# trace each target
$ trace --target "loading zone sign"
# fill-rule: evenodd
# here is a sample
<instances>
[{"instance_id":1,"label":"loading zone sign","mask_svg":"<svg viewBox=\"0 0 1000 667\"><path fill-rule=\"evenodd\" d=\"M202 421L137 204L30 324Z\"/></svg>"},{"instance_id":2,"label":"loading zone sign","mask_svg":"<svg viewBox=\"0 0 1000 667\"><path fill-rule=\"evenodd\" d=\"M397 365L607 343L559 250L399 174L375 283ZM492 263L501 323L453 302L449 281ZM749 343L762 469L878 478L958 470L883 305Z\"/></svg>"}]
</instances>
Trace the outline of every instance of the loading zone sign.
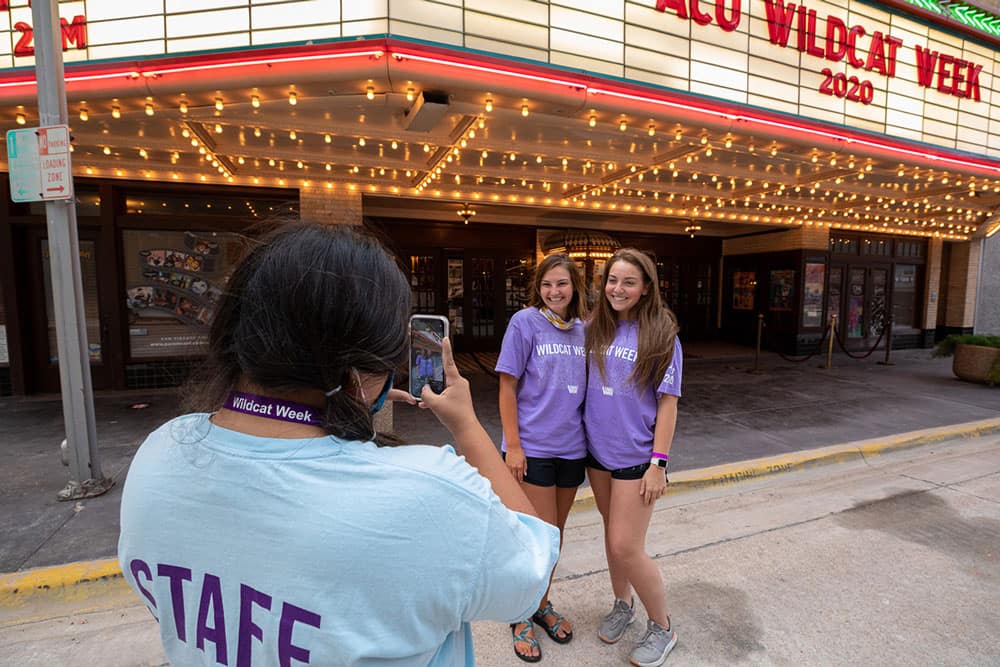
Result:
<instances>
[{"instance_id":1,"label":"loading zone sign","mask_svg":"<svg viewBox=\"0 0 1000 667\"><path fill-rule=\"evenodd\" d=\"M73 194L70 152L70 138L68 125L48 126L7 131L6 137L11 197L14 202L26 202L71 199Z\"/></svg>"}]
</instances>

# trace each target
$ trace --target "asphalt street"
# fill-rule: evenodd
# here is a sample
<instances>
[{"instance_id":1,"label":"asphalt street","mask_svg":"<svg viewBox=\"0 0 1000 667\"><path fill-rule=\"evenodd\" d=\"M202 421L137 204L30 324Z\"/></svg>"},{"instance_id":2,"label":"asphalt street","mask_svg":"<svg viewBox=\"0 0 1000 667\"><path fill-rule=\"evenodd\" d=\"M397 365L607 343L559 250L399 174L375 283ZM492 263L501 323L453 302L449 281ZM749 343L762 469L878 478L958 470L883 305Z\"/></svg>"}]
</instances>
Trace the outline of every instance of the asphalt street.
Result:
<instances>
[{"instance_id":1,"label":"asphalt street","mask_svg":"<svg viewBox=\"0 0 1000 667\"><path fill-rule=\"evenodd\" d=\"M982 437L959 439L733 483L724 482L667 494L654 513L647 545L663 573L671 615L680 640L667 665L1000 665L1000 615L996 602L1000 597L1000 434ZM163 665L154 620L117 578L78 595L39 599L17 608L0 608L0 663L15 665ZM592 508L573 512L551 596L557 607L575 623L575 639L562 647L542 637L543 664L585 667L624 664L629 642L638 639L645 619L641 611L622 643L608 647L596 638L596 625L611 604L598 515ZM521 664L512 654L507 625L486 622L474 624L478 664L486 667Z\"/></svg>"}]
</instances>

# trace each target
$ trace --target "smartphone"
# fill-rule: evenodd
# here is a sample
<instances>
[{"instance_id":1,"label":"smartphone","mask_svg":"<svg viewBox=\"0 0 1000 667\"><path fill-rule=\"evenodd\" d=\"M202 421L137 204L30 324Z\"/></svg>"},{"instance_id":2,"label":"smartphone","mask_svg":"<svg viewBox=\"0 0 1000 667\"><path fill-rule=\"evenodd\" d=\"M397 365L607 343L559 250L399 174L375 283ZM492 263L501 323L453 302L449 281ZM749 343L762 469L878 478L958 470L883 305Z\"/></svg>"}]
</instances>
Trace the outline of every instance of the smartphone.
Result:
<instances>
[{"instance_id":1,"label":"smartphone","mask_svg":"<svg viewBox=\"0 0 1000 667\"><path fill-rule=\"evenodd\" d=\"M441 393L445 387L442 347L442 342L449 334L449 322L444 316L437 315L413 314L409 322L409 340L410 344L409 359L409 392L415 399L420 400L423 387L428 384L435 393Z\"/></svg>"}]
</instances>

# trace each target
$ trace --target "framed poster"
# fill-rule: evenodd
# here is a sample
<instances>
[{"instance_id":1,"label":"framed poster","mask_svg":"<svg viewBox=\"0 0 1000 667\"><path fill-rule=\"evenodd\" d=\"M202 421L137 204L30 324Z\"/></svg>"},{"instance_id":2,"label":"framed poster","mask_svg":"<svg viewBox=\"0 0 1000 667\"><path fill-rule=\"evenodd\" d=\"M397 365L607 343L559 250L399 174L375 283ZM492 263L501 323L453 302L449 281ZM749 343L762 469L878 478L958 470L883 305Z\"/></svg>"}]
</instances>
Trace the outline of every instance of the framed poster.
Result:
<instances>
[{"instance_id":1,"label":"framed poster","mask_svg":"<svg viewBox=\"0 0 1000 667\"><path fill-rule=\"evenodd\" d=\"M822 325L823 292L825 273L825 263L806 262L805 267L802 320L802 327L818 327Z\"/></svg>"},{"instance_id":2,"label":"framed poster","mask_svg":"<svg viewBox=\"0 0 1000 667\"><path fill-rule=\"evenodd\" d=\"M742 272L738 271L733 273L733 310L754 310L754 293L756 285L756 279L755 272Z\"/></svg>"},{"instance_id":3,"label":"framed poster","mask_svg":"<svg viewBox=\"0 0 1000 667\"><path fill-rule=\"evenodd\" d=\"M794 288L795 270L774 270L770 272L770 310L775 311L791 311L794 298Z\"/></svg>"}]
</instances>

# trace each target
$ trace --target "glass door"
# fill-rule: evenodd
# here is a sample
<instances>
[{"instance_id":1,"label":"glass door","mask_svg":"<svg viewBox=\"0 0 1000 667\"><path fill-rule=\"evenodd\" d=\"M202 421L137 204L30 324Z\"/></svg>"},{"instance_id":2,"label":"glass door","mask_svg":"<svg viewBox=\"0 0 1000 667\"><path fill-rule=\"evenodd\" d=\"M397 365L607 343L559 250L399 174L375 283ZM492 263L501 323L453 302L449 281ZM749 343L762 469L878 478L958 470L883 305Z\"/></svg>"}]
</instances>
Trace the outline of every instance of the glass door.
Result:
<instances>
[{"instance_id":1,"label":"glass door","mask_svg":"<svg viewBox=\"0 0 1000 667\"><path fill-rule=\"evenodd\" d=\"M866 269L862 267L851 266L848 271L846 315L844 324L841 330L845 332L845 338L849 340L862 338L865 334L865 319L867 315L865 306L866 288Z\"/></svg>"},{"instance_id":2,"label":"glass door","mask_svg":"<svg viewBox=\"0 0 1000 667\"><path fill-rule=\"evenodd\" d=\"M60 391L59 352L57 342L49 245L44 227L29 230L27 235L28 257L28 268L33 276L33 284L37 287L29 294L29 325L31 329L31 357L34 367L33 382L28 391L48 393ZM96 232L79 230L79 252L87 338L93 389L109 388L111 377L107 356L107 344L108 332L99 301L98 277L100 262L106 261Z\"/></svg>"}]
</instances>

